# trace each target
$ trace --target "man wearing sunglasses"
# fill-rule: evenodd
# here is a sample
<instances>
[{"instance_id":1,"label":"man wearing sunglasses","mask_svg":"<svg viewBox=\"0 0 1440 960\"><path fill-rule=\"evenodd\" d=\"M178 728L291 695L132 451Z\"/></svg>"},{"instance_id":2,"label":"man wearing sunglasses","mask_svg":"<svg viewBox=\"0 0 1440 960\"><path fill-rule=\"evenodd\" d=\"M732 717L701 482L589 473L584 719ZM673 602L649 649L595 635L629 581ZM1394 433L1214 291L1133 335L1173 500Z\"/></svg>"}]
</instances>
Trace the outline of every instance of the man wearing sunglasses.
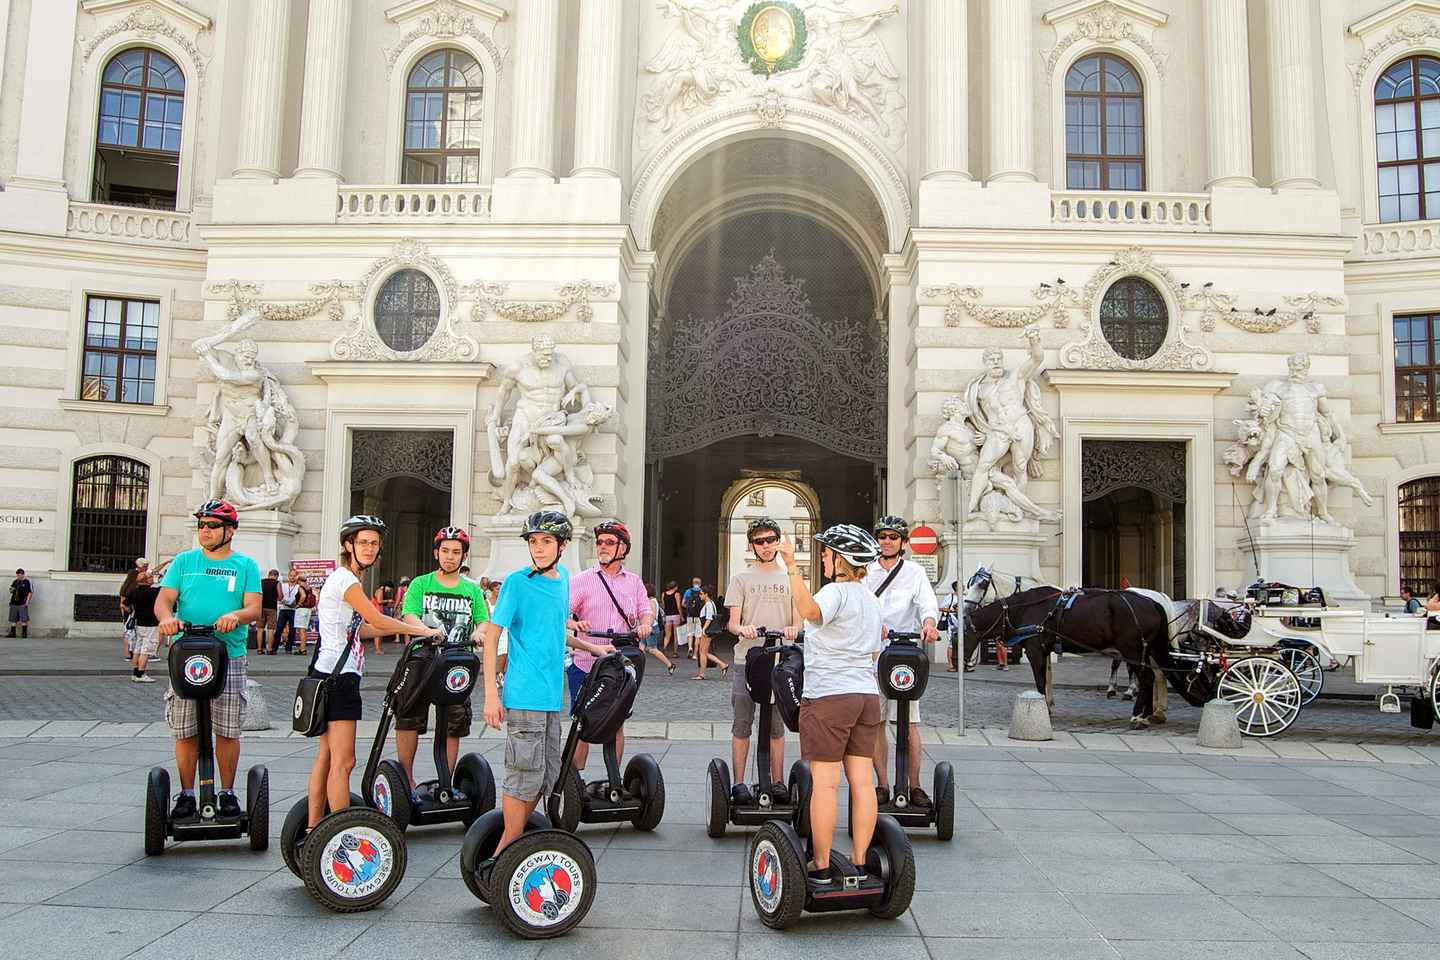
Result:
<instances>
[{"instance_id":1,"label":"man wearing sunglasses","mask_svg":"<svg viewBox=\"0 0 1440 960\"><path fill-rule=\"evenodd\" d=\"M216 636L225 641L228 657L224 689L211 705L220 782L218 801L220 817L240 817L241 809L233 788L239 760L242 715L248 674L246 655L247 627L261 616L261 575L255 560L230 548L239 521L236 507L222 500L207 500L195 512L199 548L177 554L163 578L154 606L160 635L169 638L180 632L183 622L214 627ZM192 819L197 813L194 784L199 753L197 701L177 697L172 686L165 695L165 719L175 739L175 755L182 788L171 815L174 820Z\"/></svg>"},{"instance_id":2,"label":"man wearing sunglasses","mask_svg":"<svg viewBox=\"0 0 1440 960\"><path fill-rule=\"evenodd\" d=\"M908 522L902 517L887 514L877 522L873 532L880 548L879 562L871 566L863 581L864 585L876 594L881 613L882 629L921 634L922 642L928 646L938 640L938 602L927 576L917 563L905 563L904 552L908 539ZM910 713L908 767L908 779L911 786L910 802L917 807L928 807L932 801L919 785L921 761L918 700L908 703ZM873 758L878 784L876 788L878 803L882 806L890 801L888 736L883 725ZM883 703L886 723L894 721L895 702L887 699Z\"/></svg>"},{"instance_id":3,"label":"man wearing sunglasses","mask_svg":"<svg viewBox=\"0 0 1440 960\"><path fill-rule=\"evenodd\" d=\"M798 632L799 620L794 610L787 571L776 560L781 533L778 523L767 516L750 520L747 533L748 542L757 562L732 576L723 598L729 612L728 631L739 638L734 651L735 669L732 673L732 768L737 781L732 788L732 799L738 804L749 804L752 800L745 776L751 736L757 705L749 695L745 675L745 657L749 650L761 645L756 628L784 631L786 641L792 641ZM785 802L784 751L784 726L777 706L771 704L771 775L780 802Z\"/></svg>"}]
</instances>

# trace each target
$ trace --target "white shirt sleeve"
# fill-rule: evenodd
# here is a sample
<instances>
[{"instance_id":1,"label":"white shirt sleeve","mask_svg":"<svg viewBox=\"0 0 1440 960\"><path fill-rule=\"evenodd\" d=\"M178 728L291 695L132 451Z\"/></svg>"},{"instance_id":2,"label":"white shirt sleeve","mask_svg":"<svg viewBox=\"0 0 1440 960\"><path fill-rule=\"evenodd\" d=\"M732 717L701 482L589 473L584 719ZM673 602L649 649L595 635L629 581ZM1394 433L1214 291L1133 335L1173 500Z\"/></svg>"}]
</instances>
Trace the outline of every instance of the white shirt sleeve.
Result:
<instances>
[{"instance_id":1,"label":"white shirt sleeve","mask_svg":"<svg viewBox=\"0 0 1440 960\"><path fill-rule=\"evenodd\" d=\"M821 625L831 622L843 604L843 593L836 584L830 583L822 587L819 592L814 595L814 599L821 612L819 621L808 621Z\"/></svg>"},{"instance_id":2,"label":"white shirt sleeve","mask_svg":"<svg viewBox=\"0 0 1440 960\"><path fill-rule=\"evenodd\" d=\"M919 608L919 620L922 627L926 618L933 618L938 625L939 619L939 606L935 592L923 570L916 565L919 584L916 594L917 604Z\"/></svg>"}]
</instances>

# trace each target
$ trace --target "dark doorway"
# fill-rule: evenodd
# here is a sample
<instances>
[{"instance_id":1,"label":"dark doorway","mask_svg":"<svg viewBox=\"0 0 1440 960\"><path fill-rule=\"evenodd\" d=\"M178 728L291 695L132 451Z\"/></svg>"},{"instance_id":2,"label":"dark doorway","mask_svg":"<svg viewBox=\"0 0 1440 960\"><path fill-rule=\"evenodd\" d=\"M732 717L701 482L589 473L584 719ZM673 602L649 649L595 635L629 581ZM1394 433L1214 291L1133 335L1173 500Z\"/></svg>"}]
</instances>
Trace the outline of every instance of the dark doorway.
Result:
<instances>
[{"instance_id":1,"label":"dark doorway","mask_svg":"<svg viewBox=\"0 0 1440 960\"><path fill-rule=\"evenodd\" d=\"M1153 589L1177 598L1186 596L1186 446L1183 442L1086 439L1082 441L1083 550L1083 585L1111 589L1124 586Z\"/></svg>"},{"instance_id":2,"label":"dark doorway","mask_svg":"<svg viewBox=\"0 0 1440 960\"><path fill-rule=\"evenodd\" d=\"M453 436L452 431L358 430L353 433L350 512L372 514L385 521L389 529L379 563L366 574L365 587L371 593L382 583L397 583L401 577L412 577L432 569L431 539L435 530L454 522L451 517L453 470Z\"/></svg>"}]
</instances>

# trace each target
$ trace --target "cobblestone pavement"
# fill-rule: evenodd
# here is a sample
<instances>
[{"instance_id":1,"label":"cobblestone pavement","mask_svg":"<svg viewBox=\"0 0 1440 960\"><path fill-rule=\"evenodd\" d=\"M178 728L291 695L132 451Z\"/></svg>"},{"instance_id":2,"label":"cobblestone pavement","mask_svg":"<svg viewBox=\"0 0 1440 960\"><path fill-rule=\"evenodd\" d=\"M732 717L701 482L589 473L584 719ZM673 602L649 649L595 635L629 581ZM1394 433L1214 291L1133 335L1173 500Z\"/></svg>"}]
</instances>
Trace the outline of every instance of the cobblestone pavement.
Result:
<instances>
[{"instance_id":1,"label":"cobblestone pavement","mask_svg":"<svg viewBox=\"0 0 1440 960\"><path fill-rule=\"evenodd\" d=\"M162 858L142 856L141 801L146 768L169 763L170 744L159 738L0 742L0 954L28 958L383 958L407 960L459 948L466 957L730 960L782 955L883 958L1218 958L1242 955L1291 960L1409 958L1430 955L1440 931L1440 901L1434 880L1440 865L1440 765L1317 762L944 746L926 747L926 765L943 758L955 763L960 793L955 840L944 844L923 831L912 834L918 885L909 911L891 922L856 914L806 915L790 932L770 932L758 923L744 883L748 831L710 840L703 830L704 765L721 744L632 741L660 758L668 792L664 822L650 835L625 826L580 828L597 859L599 892L586 921L566 938L541 944L516 941L465 888L457 863L462 831L454 825L410 830L408 872L396 895L371 913L340 917L318 907L283 865L275 841L286 810L301 796L315 747L298 740L246 741L243 764L265 762L271 775L271 849L252 854L244 841L170 845ZM498 765L499 739L475 742Z\"/></svg>"}]
</instances>

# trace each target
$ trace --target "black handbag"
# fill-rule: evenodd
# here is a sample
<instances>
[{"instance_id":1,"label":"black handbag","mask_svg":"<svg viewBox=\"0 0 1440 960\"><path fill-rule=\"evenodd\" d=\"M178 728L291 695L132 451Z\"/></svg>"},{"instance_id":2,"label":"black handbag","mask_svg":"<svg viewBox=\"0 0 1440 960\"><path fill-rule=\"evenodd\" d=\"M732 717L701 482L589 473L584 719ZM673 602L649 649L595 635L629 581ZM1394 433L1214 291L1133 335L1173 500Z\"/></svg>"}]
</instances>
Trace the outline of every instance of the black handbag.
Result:
<instances>
[{"instance_id":1,"label":"black handbag","mask_svg":"<svg viewBox=\"0 0 1440 960\"><path fill-rule=\"evenodd\" d=\"M328 718L327 709L329 689L332 678L331 674L316 676L307 673L297 685L292 714L292 730L306 737L317 737L326 729ZM313 672L321 647L321 642L318 635L309 669ZM343 666L343 659L337 661L336 670Z\"/></svg>"}]
</instances>

